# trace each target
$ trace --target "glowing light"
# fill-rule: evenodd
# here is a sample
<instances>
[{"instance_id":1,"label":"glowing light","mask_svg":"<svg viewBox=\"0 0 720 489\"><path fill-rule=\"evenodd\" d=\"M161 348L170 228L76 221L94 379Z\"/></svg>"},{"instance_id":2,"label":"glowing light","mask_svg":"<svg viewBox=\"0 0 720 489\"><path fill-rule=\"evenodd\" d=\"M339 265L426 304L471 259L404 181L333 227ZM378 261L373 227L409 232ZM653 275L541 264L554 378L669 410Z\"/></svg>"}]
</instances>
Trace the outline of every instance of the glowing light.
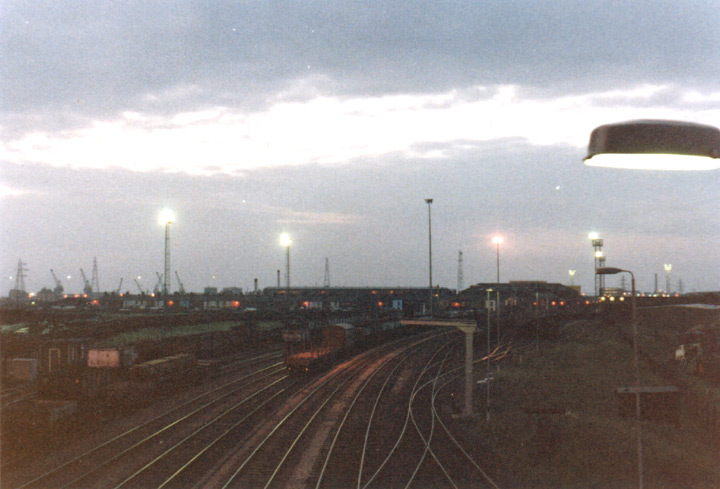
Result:
<instances>
[{"instance_id":1,"label":"glowing light","mask_svg":"<svg viewBox=\"0 0 720 489\"><path fill-rule=\"evenodd\" d=\"M701 156L664 154L599 154L585 161L586 165L596 167L642 170L677 171L699 171L712 170L720 168L720 158L709 158Z\"/></svg>"},{"instance_id":2,"label":"glowing light","mask_svg":"<svg viewBox=\"0 0 720 489\"><path fill-rule=\"evenodd\" d=\"M174 214L171 210L167 209L163 209L160 213L159 215L158 222L162 225L164 226L171 223L175 222L175 218Z\"/></svg>"},{"instance_id":3,"label":"glowing light","mask_svg":"<svg viewBox=\"0 0 720 489\"><path fill-rule=\"evenodd\" d=\"M599 238L599 233L596 232L592 232L588 234L588 238L591 240L595 240Z\"/></svg>"},{"instance_id":4,"label":"glowing light","mask_svg":"<svg viewBox=\"0 0 720 489\"><path fill-rule=\"evenodd\" d=\"M497 245L502 244L504 241L503 237L499 236L495 236L494 238L493 236L492 242Z\"/></svg>"},{"instance_id":5,"label":"glowing light","mask_svg":"<svg viewBox=\"0 0 720 489\"><path fill-rule=\"evenodd\" d=\"M292 239L288 233L282 233L279 238L279 242L281 246L285 247L289 247L292 243Z\"/></svg>"}]
</instances>

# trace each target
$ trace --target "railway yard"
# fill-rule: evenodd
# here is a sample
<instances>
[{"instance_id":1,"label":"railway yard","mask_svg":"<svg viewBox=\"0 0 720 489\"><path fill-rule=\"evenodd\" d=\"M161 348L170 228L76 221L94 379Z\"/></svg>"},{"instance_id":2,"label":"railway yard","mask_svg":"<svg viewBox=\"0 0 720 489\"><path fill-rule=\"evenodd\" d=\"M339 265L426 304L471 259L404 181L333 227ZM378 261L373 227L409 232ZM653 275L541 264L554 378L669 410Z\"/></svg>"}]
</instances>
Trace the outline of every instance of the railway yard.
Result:
<instances>
[{"instance_id":1,"label":"railway yard","mask_svg":"<svg viewBox=\"0 0 720 489\"><path fill-rule=\"evenodd\" d=\"M251 341L245 332L223 337L234 346L230 349L215 343L212 356L193 351L191 366L177 351L157 349L156 353L174 353L151 360L141 358L121 376L104 375L105 390L90 389L73 405L76 411L56 423L22 424L18 415L34 403L63 403L41 393L63 388L56 384L20 384L2 386L3 430L1 487L14 489L51 488L455 488L564 487L591 482L597 487L634 487L633 454L630 420L597 421L598 412L609 419L618 418L611 393L617 381L611 378L584 386L575 379L575 396L553 374L579 375L575 362L596 361L595 369L616 367L619 377L625 365L616 358L604 359L600 348L628 347L624 338L597 318L555 318L513 330L506 321L490 346L476 334L474 374L479 381L471 418L462 416L464 334L454 328L404 327L395 321L365 321L362 328L343 323L325 329L316 348L287 344L288 337L309 339L295 321L280 334L261 335L261 340ZM708 451L720 440L685 412L678 419L646 426L648 487L669 487L666 483L686 482L678 487L717 488L717 455ZM677 439L679 429L696 440L694 449L669 463L667 453L656 453L664 442L684 449L687 441ZM567 355L568 344L581 341L599 345L581 355ZM568 456L584 444L596 459L579 461ZM644 381L667 382L658 363ZM493 382L492 423L490 413L490 397L483 382L490 371ZM78 385L98 383L71 376L62 378ZM689 392L693 379L673 378ZM538 366L543 366L545 387L537 384ZM702 447L696 444L701 431L706 431ZM556 367L536 362L549 358ZM18 426L8 426L8 419L18 420ZM244 334L242 343L232 335Z\"/></svg>"},{"instance_id":2,"label":"railway yard","mask_svg":"<svg viewBox=\"0 0 720 489\"><path fill-rule=\"evenodd\" d=\"M478 478L487 480L482 484L492 487L492 483L439 419L440 404L447 405L458 366L449 361L459 346L457 333L433 332L411 335L357 355L313 377L288 375L281 351L245 353L224 366L207 382L163 399L125 418L95 427L83 437L73 437L73 443L49 452L27 465L26 460L5 460L3 486L20 488L81 487L404 487L414 482L419 487L477 487Z\"/></svg>"}]
</instances>

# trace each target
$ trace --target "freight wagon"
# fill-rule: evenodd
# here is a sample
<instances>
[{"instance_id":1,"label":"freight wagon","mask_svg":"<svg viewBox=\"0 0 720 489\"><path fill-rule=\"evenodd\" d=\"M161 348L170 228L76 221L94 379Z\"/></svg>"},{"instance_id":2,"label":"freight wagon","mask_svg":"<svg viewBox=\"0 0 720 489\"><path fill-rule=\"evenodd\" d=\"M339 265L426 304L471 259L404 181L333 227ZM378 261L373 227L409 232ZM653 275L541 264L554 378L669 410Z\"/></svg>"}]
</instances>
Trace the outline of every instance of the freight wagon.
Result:
<instances>
[{"instance_id":1,"label":"freight wagon","mask_svg":"<svg viewBox=\"0 0 720 489\"><path fill-rule=\"evenodd\" d=\"M321 370L330 366L341 357L349 354L355 345L357 330L353 325L345 323L340 323L322 328L322 342L321 346L313 348L308 351L296 353L287 356L285 360L285 364L288 370L292 373L306 373Z\"/></svg>"},{"instance_id":2,"label":"freight wagon","mask_svg":"<svg viewBox=\"0 0 720 489\"><path fill-rule=\"evenodd\" d=\"M322 345L304 352L291 354L286 357L285 364L290 373L307 373L327 368L342 358L350 355L354 352L376 346L409 331L409 328L396 321L378 323L365 327L359 328L347 323L339 323L322 329Z\"/></svg>"}]
</instances>

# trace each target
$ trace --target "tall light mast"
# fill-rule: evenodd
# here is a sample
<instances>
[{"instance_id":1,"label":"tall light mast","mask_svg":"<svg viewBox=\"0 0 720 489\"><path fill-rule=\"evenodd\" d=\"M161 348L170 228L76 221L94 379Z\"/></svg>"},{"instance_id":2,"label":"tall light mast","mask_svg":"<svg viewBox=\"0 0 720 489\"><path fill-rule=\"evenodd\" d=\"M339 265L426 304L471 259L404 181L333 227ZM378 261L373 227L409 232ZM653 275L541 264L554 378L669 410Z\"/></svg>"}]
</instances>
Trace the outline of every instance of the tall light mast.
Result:
<instances>
[{"instance_id":1,"label":"tall light mast","mask_svg":"<svg viewBox=\"0 0 720 489\"><path fill-rule=\"evenodd\" d=\"M457 286L457 293L464 289L463 265L463 253L460 249L458 252L458 263Z\"/></svg>"},{"instance_id":2,"label":"tall light mast","mask_svg":"<svg viewBox=\"0 0 720 489\"><path fill-rule=\"evenodd\" d=\"M98 273L97 260L94 256L93 265L91 283L91 288L92 292L96 293L100 293L99 282Z\"/></svg>"},{"instance_id":3,"label":"tall light mast","mask_svg":"<svg viewBox=\"0 0 720 489\"><path fill-rule=\"evenodd\" d=\"M281 246L286 248L286 289L289 290L291 282L290 279L290 247L292 243L292 239L288 233L281 233L279 240Z\"/></svg>"},{"instance_id":4,"label":"tall light mast","mask_svg":"<svg viewBox=\"0 0 720 489\"><path fill-rule=\"evenodd\" d=\"M165 232L165 236L164 269L162 289L163 296L167 296L171 287L170 254L170 225L174 222L175 218L173 212L167 208L160 212L159 223L164 226Z\"/></svg>"},{"instance_id":5,"label":"tall light mast","mask_svg":"<svg viewBox=\"0 0 720 489\"><path fill-rule=\"evenodd\" d=\"M431 318L433 315L433 293L432 270L432 238L431 215L431 205L433 202L433 198L426 198L425 201L428 206L428 236L429 254L428 252L429 260L429 314Z\"/></svg>"},{"instance_id":6,"label":"tall light mast","mask_svg":"<svg viewBox=\"0 0 720 489\"><path fill-rule=\"evenodd\" d=\"M329 259L330 258L326 257L325 262L325 268L324 283L324 287L329 288L330 286L330 276Z\"/></svg>"},{"instance_id":7,"label":"tall light mast","mask_svg":"<svg viewBox=\"0 0 720 489\"><path fill-rule=\"evenodd\" d=\"M14 300L23 300L27 299L28 295L25 289L25 273L27 269L21 259L19 259L18 264L16 275L15 283L15 287L10 292L9 297Z\"/></svg>"}]
</instances>

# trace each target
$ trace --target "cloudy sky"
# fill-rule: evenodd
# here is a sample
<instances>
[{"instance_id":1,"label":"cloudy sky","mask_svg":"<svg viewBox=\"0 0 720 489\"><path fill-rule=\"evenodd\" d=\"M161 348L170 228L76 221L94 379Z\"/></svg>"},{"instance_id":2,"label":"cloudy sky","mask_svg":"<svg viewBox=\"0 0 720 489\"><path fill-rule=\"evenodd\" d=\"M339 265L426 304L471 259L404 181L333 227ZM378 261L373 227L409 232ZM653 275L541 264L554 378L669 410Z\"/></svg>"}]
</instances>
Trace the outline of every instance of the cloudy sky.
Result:
<instances>
[{"instance_id":1,"label":"cloudy sky","mask_svg":"<svg viewBox=\"0 0 720 489\"><path fill-rule=\"evenodd\" d=\"M53 286L52 268L70 293L82 291L81 267L89 277L96 256L101 289L138 291L132 279L151 290L164 266L164 231L157 218L163 208L173 209L177 219L171 226L171 266L189 291L202 291L205 286L276 286L276 271L285 267L285 250L277 244L280 233L290 232L292 285L323 285L327 258L332 286L425 286L428 282L428 207L424 199L432 197L433 282L454 289L458 284L458 252L462 250L464 286L496 279L496 253L491 237L502 234L501 280L541 280L570 283L569 270L576 270L574 282L592 292L593 250L586 235L595 230L604 239L607 264L634 270L641 290L653 290L655 274L664 288L664 264L672 264L672 289L720 291L720 172L649 172L585 167L582 162L590 131L600 124L635 119L675 119L720 126L720 8L715 0L643 1L306 1L24 1L5 0L0 11L1 74L0 181L2 296L14 287L18 260L25 262L27 291Z\"/></svg>"}]
</instances>

